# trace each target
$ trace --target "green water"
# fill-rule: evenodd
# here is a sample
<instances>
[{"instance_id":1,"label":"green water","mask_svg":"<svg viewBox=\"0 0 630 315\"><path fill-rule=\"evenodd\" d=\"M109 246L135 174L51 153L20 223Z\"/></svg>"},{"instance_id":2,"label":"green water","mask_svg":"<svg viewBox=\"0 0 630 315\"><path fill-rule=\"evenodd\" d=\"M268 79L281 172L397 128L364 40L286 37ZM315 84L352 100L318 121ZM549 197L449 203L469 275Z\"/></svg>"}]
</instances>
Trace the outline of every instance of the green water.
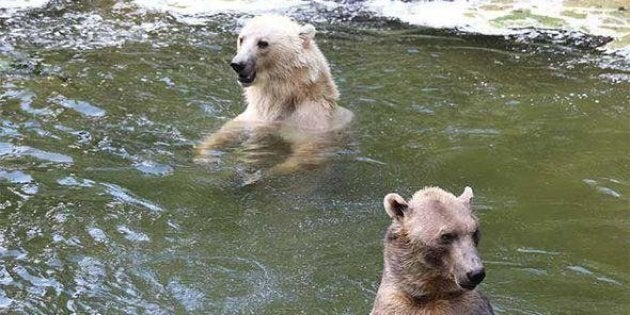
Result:
<instances>
[{"instance_id":1,"label":"green water","mask_svg":"<svg viewBox=\"0 0 630 315\"><path fill-rule=\"evenodd\" d=\"M193 163L194 144L245 109L241 93L227 62L234 53L234 18L219 17L207 26L188 26L156 13L131 16L129 25L111 23L111 34L96 28L91 40L87 34L54 35L55 23L43 19L86 9L70 7L63 10L0 21L0 197L0 311L12 313L251 314L366 314L371 308L382 266L382 239L389 220L382 207L382 196L393 191L407 197L425 185L438 185L459 194L467 184L473 187L483 235L480 247L488 275L481 287L499 314L627 314L630 310L629 218L630 170L630 72L622 60L565 47L514 45L500 39L471 36L437 35L433 31L402 28L387 29L368 23L319 24L318 44L329 60L341 94L340 104L356 114L345 145L320 169L264 179L252 185L242 185L243 164L229 152L216 167ZM144 37L127 30L142 22L162 23L167 26ZM125 17L104 14L105 23ZM117 45L99 45L106 40L119 40ZM281 154L284 146L268 149Z\"/></svg>"}]
</instances>

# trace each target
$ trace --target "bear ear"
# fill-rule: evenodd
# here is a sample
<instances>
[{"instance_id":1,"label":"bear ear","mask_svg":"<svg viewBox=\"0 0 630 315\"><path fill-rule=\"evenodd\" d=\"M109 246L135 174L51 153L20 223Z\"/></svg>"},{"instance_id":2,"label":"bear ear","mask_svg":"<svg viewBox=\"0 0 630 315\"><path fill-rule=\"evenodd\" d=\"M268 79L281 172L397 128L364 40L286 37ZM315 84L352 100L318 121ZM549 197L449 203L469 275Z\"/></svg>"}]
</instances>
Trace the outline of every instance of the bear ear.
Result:
<instances>
[{"instance_id":1,"label":"bear ear","mask_svg":"<svg viewBox=\"0 0 630 315\"><path fill-rule=\"evenodd\" d=\"M315 27L310 24L306 24L300 27L299 36L301 39L304 47L307 47L314 38L316 31Z\"/></svg>"},{"instance_id":2,"label":"bear ear","mask_svg":"<svg viewBox=\"0 0 630 315\"><path fill-rule=\"evenodd\" d=\"M457 198L459 199L471 208L472 208L473 197L473 191L471 187L467 186L466 186L463 193Z\"/></svg>"},{"instance_id":3,"label":"bear ear","mask_svg":"<svg viewBox=\"0 0 630 315\"><path fill-rule=\"evenodd\" d=\"M391 193L386 195L384 199L384 206L387 213L392 219L400 220L404 217L405 213L408 208L407 202L399 195L395 193Z\"/></svg>"}]
</instances>

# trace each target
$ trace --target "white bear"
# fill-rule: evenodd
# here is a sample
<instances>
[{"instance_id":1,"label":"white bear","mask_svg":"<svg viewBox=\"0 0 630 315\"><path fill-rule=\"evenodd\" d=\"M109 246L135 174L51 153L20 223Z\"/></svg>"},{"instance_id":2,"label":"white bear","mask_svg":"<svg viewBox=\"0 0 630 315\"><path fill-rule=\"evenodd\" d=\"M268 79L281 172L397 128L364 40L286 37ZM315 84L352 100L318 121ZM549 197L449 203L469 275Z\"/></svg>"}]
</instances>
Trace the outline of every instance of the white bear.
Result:
<instances>
[{"instance_id":1,"label":"white bear","mask_svg":"<svg viewBox=\"0 0 630 315\"><path fill-rule=\"evenodd\" d=\"M344 129L353 118L352 112L336 104L339 94L336 86L332 78L328 62L314 41L315 29L311 24L300 25L289 18L280 16L260 16L252 19L242 29L237 40L237 53L232 60L230 65L238 75L237 79L243 89L247 104L245 111L227 123L219 130L206 138L197 148L198 158L202 160L211 156L213 151L241 141L245 145L255 143L257 138L272 134L291 144L291 152L288 158L270 169L271 173L289 173L305 166L317 166L323 162L334 140L336 132Z\"/></svg>"}]
</instances>

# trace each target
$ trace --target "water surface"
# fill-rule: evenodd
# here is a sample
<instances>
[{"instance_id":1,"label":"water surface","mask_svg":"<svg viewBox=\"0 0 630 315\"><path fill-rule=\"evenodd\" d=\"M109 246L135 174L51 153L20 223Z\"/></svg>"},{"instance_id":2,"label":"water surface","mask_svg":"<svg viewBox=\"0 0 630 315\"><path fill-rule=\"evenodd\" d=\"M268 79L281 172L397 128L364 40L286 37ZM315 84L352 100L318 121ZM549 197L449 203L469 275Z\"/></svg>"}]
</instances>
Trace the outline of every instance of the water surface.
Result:
<instances>
[{"instance_id":1,"label":"water surface","mask_svg":"<svg viewBox=\"0 0 630 315\"><path fill-rule=\"evenodd\" d=\"M483 232L481 251L489 274L481 287L500 314L626 314L630 309L628 250L630 174L630 66L621 58L559 44L533 42L519 43L501 38L422 29L379 19L342 19L338 13L306 12L318 22L318 43L328 58L341 93L340 104L356 113L346 143L323 168L242 185L249 171L239 158L238 150L225 155L215 167L193 163L194 144L244 109L241 92L227 63L234 52L235 33L245 16L238 14L205 17L202 23L186 23L166 13L148 11L125 2L108 1L96 6L87 1L72 4L56 3L29 11L13 12L0 18L0 311L25 314L50 313L365 314L370 310L382 269L382 238L389 221L382 207L382 196L393 191L408 196L425 185L439 185L457 193L472 185ZM285 152L280 143L271 152Z\"/></svg>"}]
</instances>

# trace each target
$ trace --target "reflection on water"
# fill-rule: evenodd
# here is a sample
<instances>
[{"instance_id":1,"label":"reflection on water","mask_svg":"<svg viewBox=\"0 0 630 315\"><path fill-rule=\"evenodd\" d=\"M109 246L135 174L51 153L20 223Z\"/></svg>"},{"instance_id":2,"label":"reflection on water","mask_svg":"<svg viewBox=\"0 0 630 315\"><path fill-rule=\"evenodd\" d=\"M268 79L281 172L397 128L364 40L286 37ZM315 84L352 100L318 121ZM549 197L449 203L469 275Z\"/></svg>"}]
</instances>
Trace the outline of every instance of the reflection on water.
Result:
<instances>
[{"instance_id":1,"label":"reflection on water","mask_svg":"<svg viewBox=\"0 0 630 315\"><path fill-rule=\"evenodd\" d=\"M194 146L244 109L241 92L226 62L233 55L235 31L244 18L238 15L205 16L189 24L179 16L144 10L127 2L110 1L97 4L80 2L50 4L45 11L0 11L0 313L73 313L364 314L370 309L381 273L382 238L388 222L380 201L385 194L395 191L405 196L430 183L452 190L467 184L474 187L484 236L480 246L489 273L482 286L499 314L628 313L629 279L625 255L630 174L629 115L630 66L622 58L548 43L516 43L498 38L437 32L359 16L348 22L339 10L307 9L289 12L319 22L318 43L329 60L342 96L339 103L356 114L347 139L330 149L325 165L241 185L257 168L272 166L291 153L287 142L277 135L267 135L247 146L231 148L212 165L195 163Z\"/></svg>"}]
</instances>

